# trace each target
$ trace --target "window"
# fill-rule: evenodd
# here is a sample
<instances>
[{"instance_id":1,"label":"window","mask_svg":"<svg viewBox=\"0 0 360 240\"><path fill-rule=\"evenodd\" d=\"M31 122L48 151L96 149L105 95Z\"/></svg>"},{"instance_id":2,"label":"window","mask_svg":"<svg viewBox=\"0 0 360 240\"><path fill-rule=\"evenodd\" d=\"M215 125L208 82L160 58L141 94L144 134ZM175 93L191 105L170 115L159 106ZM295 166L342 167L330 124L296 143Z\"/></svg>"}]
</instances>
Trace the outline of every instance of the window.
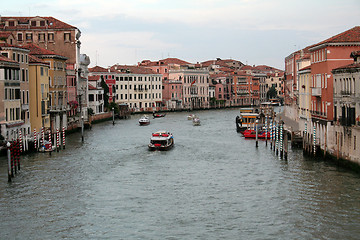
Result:
<instances>
[{"instance_id":1,"label":"window","mask_svg":"<svg viewBox=\"0 0 360 240\"><path fill-rule=\"evenodd\" d=\"M40 26L45 26L45 21L40 21Z\"/></svg>"},{"instance_id":2,"label":"window","mask_svg":"<svg viewBox=\"0 0 360 240\"><path fill-rule=\"evenodd\" d=\"M38 37L39 42L44 42L45 40L45 33L40 33L39 32Z\"/></svg>"},{"instance_id":3,"label":"window","mask_svg":"<svg viewBox=\"0 0 360 240\"><path fill-rule=\"evenodd\" d=\"M64 33L64 41L66 42L70 42L71 38L71 33Z\"/></svg>"},{"instance_id":4,"label":"window","mask_svg":"<svg viewBox=\"0 0 360 240\"><path fill-rule=\"evenodd\" d=\"M10 26L15 26L15 21L9 21L8 24Z\"/></svg>"},{"instance_id":5,"label":"window","mask_svg":"<svg viewBox=\"0 0 360 240\"><path fill-rule=\"evenodd\" d=\"M26 40L28 41L32 41L32 33L26 33Z\"/></svg>"},{"instance_id":6,"label":"window","mask_svg":"<svg viewBox=\"0 0 360 240\"><path fill-rule=\"evenodd\" d=\"M54 33L48 33L48 41L54 41Z\"/></svg>"},{"instance_id":7,"label":"window","mask_svg":"<svg viewBox=\"0 0 360 240\"><path fill-rule=\"evenodd\" d=\"M36 26L36 21L31 21L31 26Z\"/></svg>"},{"instance_id":8,"label":"window","mask_svg":"<svg viewBox=\"0 0 360 240\"><path fill-rule=\"evenodd\" d=\"M23 41L23 34L22 33L18 33L17 36L17 40L19 41Z\"/></svg>"},{"instance_id":9,"label":"window","mask_svg":"<svg viewBox=\"0 0 360 240\"><path fill-rule=\"evenodd\" d=\"M89 94L89 100L90 102L94 101L94 95L93 94Z\"/></svg>"},{"instance_id":10,"label":"window","mask_svg":"<svg viewBox=\"0 0 360 240\"><path fill-rule=\"evenodd\" d=\"M42 67L41 66L40 71L41 76L44 76L44 68Z\"/></svg>"}]
</instances>

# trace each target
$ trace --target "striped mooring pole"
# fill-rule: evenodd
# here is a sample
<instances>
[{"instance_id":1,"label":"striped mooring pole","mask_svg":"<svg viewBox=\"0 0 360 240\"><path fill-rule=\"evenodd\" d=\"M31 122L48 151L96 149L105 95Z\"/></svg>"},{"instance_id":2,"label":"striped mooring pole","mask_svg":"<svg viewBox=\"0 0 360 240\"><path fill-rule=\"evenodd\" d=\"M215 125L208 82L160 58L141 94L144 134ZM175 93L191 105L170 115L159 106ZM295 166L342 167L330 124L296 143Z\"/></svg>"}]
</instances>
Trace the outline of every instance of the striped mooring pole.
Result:
<instances>
[{"instance_id":1,"label":"striped mooring pole","mask_svg":"<svg viewBox=\"0 0 360 240\"><path fill-rule=\"evenodd\" d=\"M272 147L272 133L273 135L272 128L272 121L270 121L270 150Z\"/></svg>"},{"instance_id":2,"label":"striped mooring pole","mask_svg":"<svg viewBox=\"0 0 360 240\"><path fill-rule=\"evenodd\" d=\"M280 146L280 156L283 157L283 125L284 124L280 123L280 144L279 148Z\"/></svg>"},{"instance_id":3,"label":"striped mooring pole","mask_svg":"<svg viewBox=\"0 0 360 240\"><path fill-rule=\"evenodd\" d=\"M273 149L275 152L275 147L277 146L275 146L276 132L276 123L274 120L273 125Z\"/></svg>"},{"instance_id":4,"label":"striped mooring pole","mask_svg":"<svg viewBox=\"0 0 360 240\"><path fill-rule=\"evenodd\" d=\"M59 130L57 127L56 132L57 130L56 137L56 144L57 152L59 152L59 148L60 144L59 140L60 136Z\"/></svg>"},{"instance_id":5,"label":"striped mooring pole","mask_svg":"<svg viewBox=\"0 0 360 240\"><path fill-rule=\"evenodd\" d=\"M37 135L36 128L34 128L34 149L37 150Z\"/></svg>"},{"instance_id":6,"label":"striped mooring pole","mask_svg":"<svg viewBox=\"0 0 360 240\"><path fill-rule=\"evenodd\" d=\"M50 147L49 155L51 155L52 147L52 141L51 134L51 130L49 130L49 149Z\"/></svg>"},{"instance_id":7,"label":"striped mooring pole","mask_svg":"<svg viewBox=\"0 0 360 240\"><path fill-rule=\"evenodd\" d=\"M279 126L277 122L276 124L276 155L278 155L279 147Z\"/></svg>"},{"instance_id":8,"label":"striped mooring pole","mask_svg":"<svg viewBox=\"0 0 360 240\"><path fill-rule=\"evenodd\" d=\"M44 129L42 126L41 131L41 145L45 144L44 143Z\"/></svg>"},{"instance_id":9,"label":"striped mooring pole","mask_svg":"<svg viewBox=\"0 0 360 240\"><path fill-rule=\"evenodd\" d=\"M63 149L65 149L65 126L63 126L62 139L63 145Z\"/></svg>"},{"instance_id":10,"label":"striped mooring pole","mask_svg":"<svg viewBox=\"0 0 360 240\"><path fill-rule=\"evenodd\" d=\"M22 137L22 131L23 130L19 129L19 143L20 149L19 149L21 153L23 149L22 148L23 144Z\"/></svg>"},{"instance_id":11,"label":"striped mooring pole","mask_svg":"<svg viewBox=\"0 0 360 240\"><path fill-rule=\"evenodd\" d=\"M267 139L268 127L267 122L268 124L267 117L266 115L265 122L265 137L266 147L267 145Z\"/></svg>"},{"instance_id":12,"label":"striped mooring pole","mask_svg":"<svg viewBox=\"0 0 360 240\"><path fill-rule=\"evenodd\" d=\"M316 154L316 127L314 124L313 133L313 147L314 157Z\"/></svg>"}]
</instances>

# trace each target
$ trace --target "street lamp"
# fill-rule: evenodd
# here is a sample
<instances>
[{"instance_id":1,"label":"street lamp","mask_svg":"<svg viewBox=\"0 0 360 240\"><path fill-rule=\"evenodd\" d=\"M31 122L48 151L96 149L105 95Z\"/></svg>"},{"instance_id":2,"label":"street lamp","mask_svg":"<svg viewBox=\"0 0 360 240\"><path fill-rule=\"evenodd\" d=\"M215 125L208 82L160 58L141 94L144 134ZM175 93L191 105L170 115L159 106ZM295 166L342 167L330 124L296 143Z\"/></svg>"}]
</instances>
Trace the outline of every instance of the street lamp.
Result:
<instances>
[{"instance_id":1,"label":"street lamp","mask_svg":"<svg viewBox=\"0 0 360 240\"><path fill-rule=\"evenodd\" d=\"M255 128L256 134L256 147L258 147L258 122L259 122L257 118L255 121L255 126L256 130Z\"/></svg>"},{"instance_id":2,"label":"street lamp","mask_svg":"<svg viewBox=\"0 0 360 240\"><path fill-rule=\"evenodd\" d=\"M11 146L10 142L7 142L6 147L7 145L7 149L8 165L8 182L11 182L12 171L11 166L11 157L10 146Z\"/></svg>"},{"instance_id":3,"label":"street lamp","mask_svg":"<svg viewBox=\"0 0 360 240\"><path fill-rule=\"evenodd\" d=\"M112 107L112 113L113 125L115 124L114 121L114 107Z\"/></svg>"},{"instance_id":4,"label":"street lamp","mask_svg":"<svg viewBox=\"0 0 360 240\"><path fill-rule=\"evenodd\" d=\"M81 128L82 142L84 142L84 116L81 116Z\"/></svg>"}]
</instances>

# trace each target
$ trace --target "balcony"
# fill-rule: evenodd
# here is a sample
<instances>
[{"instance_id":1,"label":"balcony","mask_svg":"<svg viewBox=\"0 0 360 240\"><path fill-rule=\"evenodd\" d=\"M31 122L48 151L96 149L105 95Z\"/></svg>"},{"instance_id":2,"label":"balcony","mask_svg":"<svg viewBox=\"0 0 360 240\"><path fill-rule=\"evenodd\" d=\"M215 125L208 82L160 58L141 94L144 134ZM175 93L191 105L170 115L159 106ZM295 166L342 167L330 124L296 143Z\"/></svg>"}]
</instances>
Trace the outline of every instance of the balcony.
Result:
<instances>
[{"instance_id":1,"label":"balcony","mask_svg":"<svg viewBox=\"0 0 360 240\"><path fill-rule=\"evenodd\" d=\"M323 112L317 111L310 111L310 112L313 118L314 117L327 118L327 114Z\"/></svg>"},{"instance_id":2,"label":"balcony","mask_svg":"<svg viewBox=\"0 0 360 240\"><path fill-rule=\"evenodd\" d=\"M321 97L321 88L319 87L313 87L312 90L312 96L319 97Z\"/></svg>"},{"instance_id":3,"label":"balcony","mask_svg":"<svg viewBox=\"0 0 360 240\"><path fill-rule=\"evenodd\" d=\"M60 105L56 106L50 106L49 109L50 113L55 113L67 111L67 106L65 105Z\"/></svg>"},{"instance_id":4,"label":"balcony","mask_svg":"<svg viewBox=\"0 0 360 240\"><path fill-rule=\"evenodd\" d=\"M28 111L29 109L29 104L21 104L21 110L24 111Z\"/></svg>"},{"instance_id":5,"label":"balcony","mask_svg":"<svg viewBox=\"0 0 360 240\"><path fill-rule=\"evenodd\" d=\"M353 94L349 91L342 91L340 92L342 96L350 96Z\"/></svg>"}]
</instances>

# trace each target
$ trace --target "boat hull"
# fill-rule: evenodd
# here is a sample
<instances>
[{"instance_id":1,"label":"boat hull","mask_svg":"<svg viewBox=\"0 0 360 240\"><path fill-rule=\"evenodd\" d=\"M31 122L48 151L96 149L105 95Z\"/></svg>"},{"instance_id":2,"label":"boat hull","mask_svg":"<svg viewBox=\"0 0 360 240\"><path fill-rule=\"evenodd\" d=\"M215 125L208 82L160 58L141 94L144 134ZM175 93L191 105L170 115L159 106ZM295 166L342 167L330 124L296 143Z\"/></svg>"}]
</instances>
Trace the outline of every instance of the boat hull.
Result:
<instances>
[{"instance_id":1,"label":"boat hull","mask_svg":"<svg viewBox=\"0 0 360 240\"><path fill-rule=\"evenodd\" d=\"M243 136L246 138L250 138L255 139L256 137L256 133L253 129L252 131L246 131L242 132ZM258 139L266 139L264 138L270 139L270 132L267 132L267 136L266 137L266 132L262 132L264 131L258 133Z\"/></svg>"}]
</instances>

